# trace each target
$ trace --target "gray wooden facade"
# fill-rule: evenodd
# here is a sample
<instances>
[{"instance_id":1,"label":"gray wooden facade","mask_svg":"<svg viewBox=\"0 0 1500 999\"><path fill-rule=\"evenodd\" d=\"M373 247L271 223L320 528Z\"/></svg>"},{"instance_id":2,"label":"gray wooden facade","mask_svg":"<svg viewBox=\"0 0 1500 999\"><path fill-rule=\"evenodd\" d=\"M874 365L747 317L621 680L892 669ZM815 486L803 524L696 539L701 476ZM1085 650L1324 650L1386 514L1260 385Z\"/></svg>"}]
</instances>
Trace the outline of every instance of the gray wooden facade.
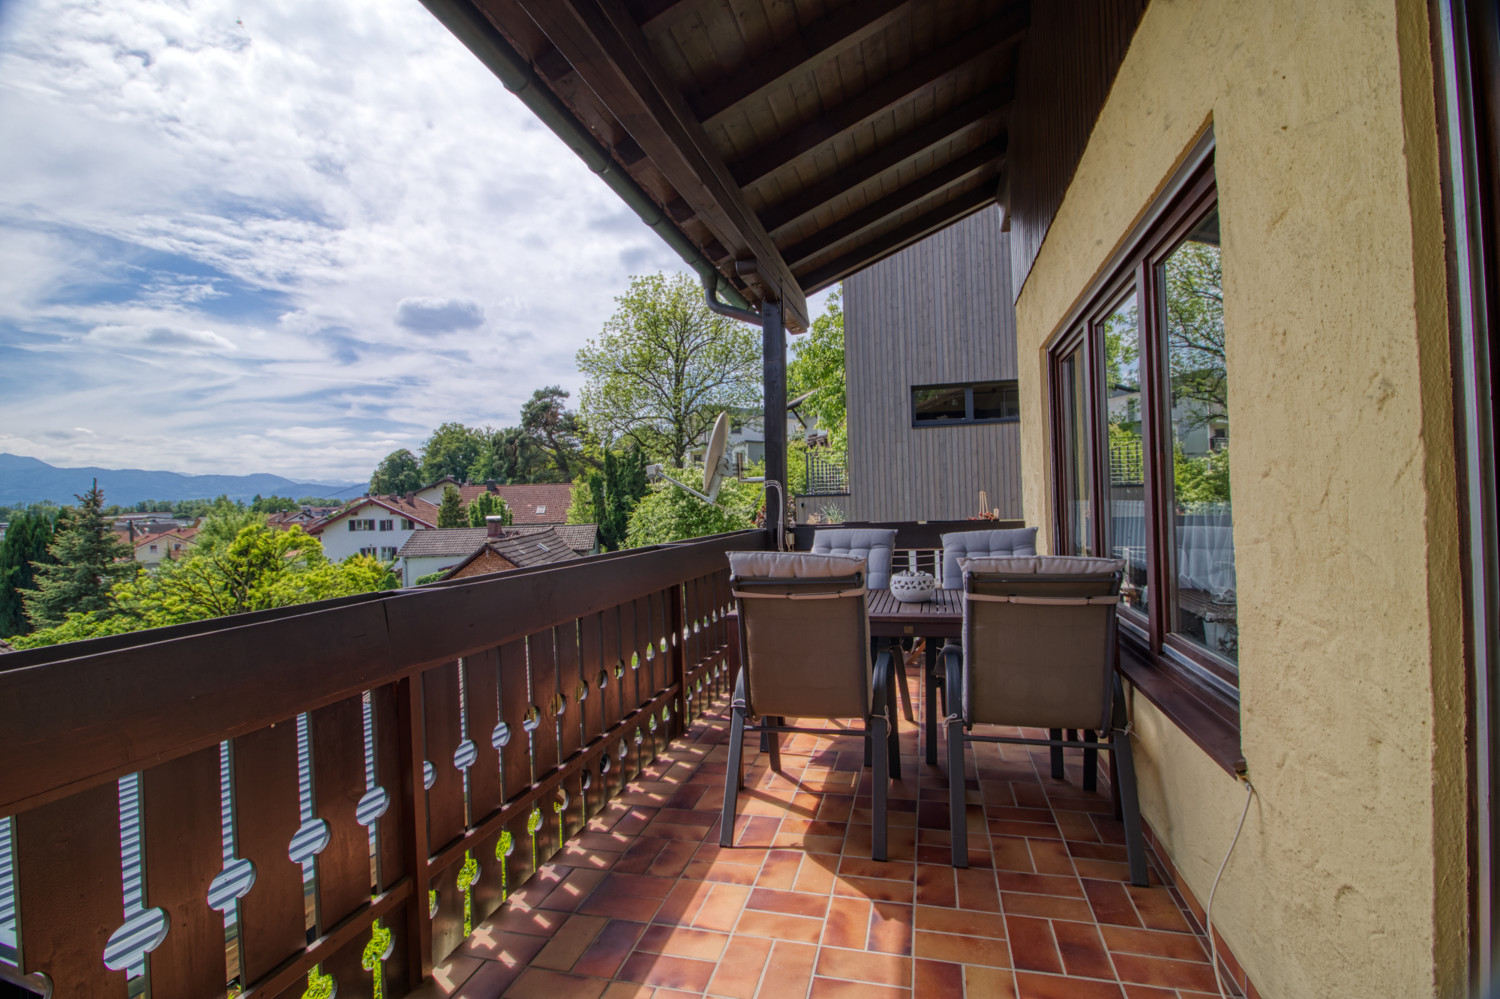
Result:
<instances>
[{"instance_id":1,"label":"gray wooden facade","mask_svg":"<svg viewBox=\"0 0 1500 999\"><path fill-rule=\"evenodd\" d=\"M1001 211L990 207L844 280L844 296L849 454L848 519L871 521L959 519L977 514L981 489L1002 518L1021 518L1019 423L912 427L912 386L1017 379L1017 366L1009 234L1001 232Z\"/></svg>"}]
</instances>

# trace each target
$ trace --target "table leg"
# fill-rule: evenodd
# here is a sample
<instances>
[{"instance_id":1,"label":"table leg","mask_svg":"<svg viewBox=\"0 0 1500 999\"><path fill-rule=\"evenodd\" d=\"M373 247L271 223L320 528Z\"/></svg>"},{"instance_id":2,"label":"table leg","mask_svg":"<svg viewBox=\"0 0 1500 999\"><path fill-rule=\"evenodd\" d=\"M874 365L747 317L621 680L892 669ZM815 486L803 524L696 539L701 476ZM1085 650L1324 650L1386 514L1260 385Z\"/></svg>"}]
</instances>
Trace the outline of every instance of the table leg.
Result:
<instances>
[{"instance_id":1,"label":"table leg","mask_svg":"<svg viewBox=\"0 0 1500 999\"><path fill-rule=\"evenodd\" d=\"M905 667L905 660L900 638L893 641L892 652L900 686L900 692L904 715L907 720L915 724L915 719L909 683Z\"/></svg>"},{"instance_id":2,"label":"table leg","mask_svg":"<svg viewBox=\"0 0 1500 999\"><path fill-rule=\"evenodd\" d=\"M925 760L929 765L936 765L937 761L938 714L937 701L938 685L936 677L936 668L939 648L936 640L929 638L925 640L924 673L926 698L925 709L925 735L926 739ZM947 702L946 690L944 690L944 707Z\"/></svg>"}]
</instances>

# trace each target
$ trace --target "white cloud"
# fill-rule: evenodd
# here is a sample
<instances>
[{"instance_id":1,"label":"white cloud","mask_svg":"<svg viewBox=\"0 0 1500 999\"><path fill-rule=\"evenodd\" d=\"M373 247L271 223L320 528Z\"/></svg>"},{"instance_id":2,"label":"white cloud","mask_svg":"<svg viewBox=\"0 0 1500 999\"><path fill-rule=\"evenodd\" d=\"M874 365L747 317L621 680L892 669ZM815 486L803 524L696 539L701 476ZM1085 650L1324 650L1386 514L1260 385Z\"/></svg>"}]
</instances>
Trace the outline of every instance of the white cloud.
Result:
<instances>
[{"instance_id":1,"label":"white cloud","mask_svg":"<svg viewBox=\"0 0 1500 999\"><path fill-rule=\"evenodd\" d=\"M188 472L271 471L303 478L363 478L390 449L417 446L438 423L512 424L533 388L555 383L576 391L581 385L573 354L606 321L632 273L681 269L681 262L415 0L267 0L249 7L224 0L0 0L0 448L57 463L164 468ZM60 434L86 414L97 435Z\"/></svg>"},{"instance_id":2,"label":"white cloud","mask_svg":"<svg viewBox=\"0 0 1500 999\"><path fill-rule=\"evenodd\" d=\"M104 325L96 327L88 333L85 339L108 346L141 349L162 352L196 354L236 351L235 343L210 330L196 330L159 326L149 327L122 325Z\"/></svg>"}]
</instances>

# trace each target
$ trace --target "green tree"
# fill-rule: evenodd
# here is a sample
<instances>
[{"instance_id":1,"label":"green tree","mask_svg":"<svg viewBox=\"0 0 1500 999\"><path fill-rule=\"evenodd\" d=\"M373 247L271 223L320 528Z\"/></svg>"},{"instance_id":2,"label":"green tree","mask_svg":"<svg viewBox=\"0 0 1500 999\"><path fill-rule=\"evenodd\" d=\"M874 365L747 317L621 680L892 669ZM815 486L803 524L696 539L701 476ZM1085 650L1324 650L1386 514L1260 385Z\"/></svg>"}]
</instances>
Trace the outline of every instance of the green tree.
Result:
<instances>
[{"instance_id":1,"label":"green tree","mask_svg":"<svg viewBox=\"0 0 1500 999\"><path fill-rule=\"evenodd\" d=\"M466 481L473 466L490 449L492 432L487 429L470 428L456 422L443 423L424 443L421 461L421 470L425 483L433 483L448 475L460 481Z\"/></svg>"},{"instance_id":2,"label":"green tree","mask_svg":"<svg viewBox=\"0 0 1500 999\"><path fill-rule=\"evenodd\" d=\"M541 444L521 426L503 428L493 436L491 448L491 473L488 477L504 483L524 483L562 480L550 474L549 456Z\"/></svg>"},{"instance_id":3,"label":"green tree","mask_svg":"<svg viewBox=\"0 0 1500 999\"><path fill-rule=\"evenodd\" d=\"M606 550L616 550L626 544L631 517L638 503L649 491L645 472L646 460L643 452L634 449L621 454L605 451L602 473L591 473L588 479L589 505L599 529L599 544Z\"/></svg>"},{"instance_id":4,"label":"green tree","mask_svg":"<svg viewBox=\"0 0 1500 999\"><path fill-rule=\"evenodd\" d=\"M23 593L34 586L36 577L35 564L50 564L48 549L53 539L53 521L47 515L22 512L11 516L4 539L0 541L0 639L27 633L33 629L24 612Z\"/></svg>"},{"instance_id":5,"label":"green tree","mask_svg":"<svg viewBox=\"0 0 1500 999\"><path fill-rule=\"evenodd\" d=\"M653 490L636 505L629 518L626 546L631 548L682 540L753 527L755 511L759 508L761 485L751 483L726 482L716 504L707 504L688 493L671 485Z\"/></svg>"},{"instance_id":6,"label":"green tree","mask_svg":"<svg viewBox=\"0 0 1500 999\"><path fill-rule=\"evenodd\" d=\"M266 515L245 507L242 503L230 499L225 495L221 495L205 508L201 515L204 519L194 540L196 546L201 549L214 549L226 547L247 527L266 525Z\"/></svg>"},{"instance_id":7,"label":"green tree","mask_svg":"<svg viewBox=\"0 0 1500 999\"><path fill-rule=\"evenodd\" d=\"M113 605L105 611L70 613L61 624L26 635L16 644L28 648L184 623L227 615L392 588L399 585L389 566L369 556L354 555L337 564L325 558L319 541L296 527L283 531L272 531L262 525L250 525L223 547L198 549L182 559L163 562L155 572L145 573L115 586Z\"/></svg>"},{"instance_id":8,"label":"green tree","mask_svg":"<svg viewBox=\"0 0 1500 999\"><path fill-rule=\"evenodd\" d=\"M680 468L690 447L703 438L718 411L758 406L761 399L761 332L710 311L704 302L700 285L686 274L633 277L629 291L616 299L618 307L597 338L592 339L576 354L579 367L589 379L582 393L582 412L591 429L610 447L627 442Z\"/></svg>"},{"instance_id":9,"label":"green tree","mask_svg":"<svg viewBox=\"0 0 1500 999\"><path fill-rule=\"evenodd\" d=\"M289 497L275 496L263 497L258 494L254 497L250 507L252 512L265 514L292 511L298 509L298 502Z\"/></svg>"},{"instance_id":10,"label":"green tree","mask_svg":"<svg viewBox=\"0 0 1500 999\"><path fill-rule=\"evenodd\" d=\"M571 395L556 384L535 391L531 399L521 409L521 429L547 453L551 466L558 474L556 481L571 482L575 473L585 460L582 443L583 430L578 416L566 407L566 401Z\"/></svg>"},{"instance_id":11,"label":"green tree","mask_svg":"<svg viewBox=\"0 0 1500 999\"><path fill-rule=\"evenodd\" d=\"M450 483L445 487L440 505L437 524L438 528L452 528L466 526L467 520L464 511L464 507L459 489Z\"/></svg>"},{"instance_id":12,"label":"green tree","mask_svg":"<svg viewBox=\"0 0 1500 999\"><path fill-rule=\"evenodd\" d=\"M383 495L400 495L421 489L424 484L421 466L416 456L409 449L402 449L390 453L383 459L372 474L369 485L370 494Z\"/></svg>"},{"instance_id":13,"label":"green tree","mask_svg":"<svg viewBox=\"0 0 1500 999\"><path fill-rule=\"evenodd\" d=\"M794 339L787 373L789 394L794 397L809 392L813 393L801 407L803 413L816 418L818 426L828 433L844 424L847 410L846 393L844 322L841 306L841 290L835 290L828 298L825 312L816 319L807 335Z\"/></svg>"},{"instance_id":14,"label":"green tree","mask_svg":"<svg viewBox=\"0 0 1500 999\"><path fill-rule=\"evenodd\" d=\"M134 560L132 547L120 538L103 516L103 493L95 480L87 493L76 496L80 506L55 536L48 550L52 562L35 565L35 588L23 596L26 613L33 626L44 627L62 623L70 613L88 613L106 611L111 607L111 591L117 582L135 575L139 567Z\"/></svg>"},{"instance_id":15,"label":"green tree","mask_svg":"<svg viewBox=\"0 0 1500 999\"><path fill-rule=\"evenodd\" d=\"M467 507L467 518L469 527L486 527L488 516L501 516L503 524L509 525L514 522L512 512L504 499L495 493L485 492L476 497Z\"/></svg>"}]
</instances>

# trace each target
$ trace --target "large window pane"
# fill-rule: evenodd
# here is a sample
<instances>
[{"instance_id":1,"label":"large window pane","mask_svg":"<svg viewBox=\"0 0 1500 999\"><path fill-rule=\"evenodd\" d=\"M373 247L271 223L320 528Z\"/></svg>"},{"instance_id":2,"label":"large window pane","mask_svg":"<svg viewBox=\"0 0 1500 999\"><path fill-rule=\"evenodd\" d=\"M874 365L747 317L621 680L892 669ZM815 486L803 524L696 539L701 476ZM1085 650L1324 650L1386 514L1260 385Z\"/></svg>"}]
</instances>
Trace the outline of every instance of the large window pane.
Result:
<instances>
[{"instance_id":1,"label":"large window pane","mask_svg":"<svg viewBox=\"0 0 1500 999\"><path fill-rule=\"evenodd\" d=\"M1141 339L1137 301L1133 292L1102 323L1105 359L1105 389L1108 442L1108 544L1111 555L1126 560L1126 577L1122 590L1124 604L1144 612L1148 602L1146 562L1147 548L1141 382L1140 375Z\"/></svg>"},{"instance_id":2,"label":"large window pane","mask_svg":"<svg viewBox=\"0 0 1500 999\"><path fill-rule=\"evenodd\" d=\"M1230 444L1218 216L1216 210L1194 229L1163 263L1159 280L1164 294L1172 451L1174 554L1177 589L1172 631L1229 660L1237 660L1236 583L1229 476Z\"/></svg>"},{"instance_id":3,"label":"large window pane","mask_svg":"<svg viewBox=\"0 0 1500 999\"><path fill-rule=\"evenodd\" d=\"M913 390L915 422L928 423L966 420L967 416L966 405L966 393L964 385L950 387L918 387Z\"/></svg>"},{"instance_id":4,"label":"large window pane","mask_svg":"<svg viewBox=\"0 0 1500 999\"><path fill-rule=\"evenodd\" d=\"M1084 407L1085 397L1084 366L1081 346L1068 354L1060 364L1059 388L1061 393L1061 405L1064 464L1060 471L1063 477L1064 520L1068 536L1068 553L1087 556L1094 555L1091 478L1089 471L1087 426Z\"/></svg>"},{"instance_id":5,"label":"large window pane","mask_svg":"<svg viewBox=\"0 0 1500 999\"><path fill-rule=\"evenodd\" d=\"M993 421L1014 420L1019 418L1019 402L1017 382L995 382L993 383L980 383L973 386L973 420L978 421Z\"/></svg>"}]
</instances>

